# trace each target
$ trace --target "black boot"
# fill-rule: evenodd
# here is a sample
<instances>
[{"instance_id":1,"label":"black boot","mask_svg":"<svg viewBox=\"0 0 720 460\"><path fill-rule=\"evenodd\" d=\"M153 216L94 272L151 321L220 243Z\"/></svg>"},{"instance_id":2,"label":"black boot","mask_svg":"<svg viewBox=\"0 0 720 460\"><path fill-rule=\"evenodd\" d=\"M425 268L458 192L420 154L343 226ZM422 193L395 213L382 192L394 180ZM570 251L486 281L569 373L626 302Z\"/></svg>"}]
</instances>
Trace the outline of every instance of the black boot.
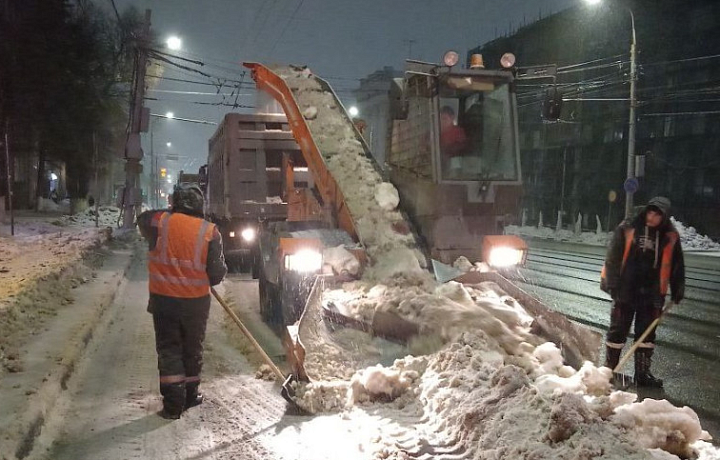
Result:
<instances>
[{"instance_id":1,"label":"black boot","mask_svg":"<svg viewBox=\"0 0 720 460\"><path fill-rule=\"evenodd\" d=\"M184 407L186 396L184 383L174 383L170 384L160 384L160 391L163 396L163 409L157 414L166 419L179 419L184 409Z\"/></svg>"},{"instance_id":2,"label":"black boot","mask_svg":"<svg viewBox=\"0 0 720 460\"><path fill-rule=\"evenodd\" d=\"M186 394L185 407L186 410L192 407L202 404L203 400L203 395L198 392L199 382L185 383Z\"/></svg>"},{"instance_id":3,"label":"black boot","mask_svg":"<svg viewBox=\"0 0 720 460\"><path fill-rule=\"evenodd\" d=\"M637 386L642 387L663 388L663 381L650 373L652 355L654 350L651 348L638 348L635 353L635 382Z\"/></svg>"},{"instance_id":4,"label":"black boot","mask_svg":"<svg viewBox=\"0 0 720 460\"><path fill-rule=\"evenodd\" d=\"M618 364L621 356L622 349L606 346L606 356L604 366L614 371ZM630 382L628 378L624 374L620 373L612 372L612 378L611 383L617 388L626 388Z\"/></svg>"}]
</instances>

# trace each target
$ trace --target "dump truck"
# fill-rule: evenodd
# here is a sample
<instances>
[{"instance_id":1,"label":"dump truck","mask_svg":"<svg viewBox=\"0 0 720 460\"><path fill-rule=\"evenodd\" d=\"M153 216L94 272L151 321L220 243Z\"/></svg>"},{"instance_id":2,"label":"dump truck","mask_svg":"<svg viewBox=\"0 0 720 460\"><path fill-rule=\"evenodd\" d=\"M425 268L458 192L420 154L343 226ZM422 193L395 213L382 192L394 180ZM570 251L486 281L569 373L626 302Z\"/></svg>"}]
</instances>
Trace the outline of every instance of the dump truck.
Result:
<instances>
[{"instance_id":1,"label":"dump truck","mask_svg":"<svg viewBox=\"0 0 720 460\"><path fill-rule=\"evenodd\" d=\"M179 187L183 185L199 185L199 173L190 173L183 171L185 170L180 170L175 186L175 188Z\"/></svg>"},{"instance_id":2,"label":"dump truck","mask_svg":"<svg viewBox=\"0 0 720 460\"><path fill-rule=\"evenodd\" d=\"M295 174L299 186L312 186L312 181L303 172L304 160L291 132L285 116L281 114L251 114L227 113L209 142L207 165L200 168L198 179L205 193L205 209L207 218L217 225L223 237L225 256L229 265L237 271L258 273L258 231L260 222L284 221L287 217L287 203L285 199L284 168L291 164L295 165Z\"/></svg>"},{"instance_id":3,"label":"dump truck","mask_svg":"<svg viewBox=\"0 0 720 460\"><path fill-rule=\"evenodd\" d=\"M316 186L294 191L288 220L262 227L260 243L260 302L264 318L287 326L284 340L290 361L297 376L311 378L301 368L310 336L324 333L319 321L327 320L406 342L419 328L398 317L378 312L371 322L362 322L322 303L323 287L347 276L337 270L323 274L323 251L338 244L370 270L379 258L390 255L416 253L419 262L430 260L438 273L459 254L496 266L522 264L528 250L521 238L502 236L502 227L516 211L521 187L516 114L512 72L505 70L455 69L451 66L413 62L407 73L393 114L391 150L388 154L389 171L378 166L366 142L329 84L304 67L288 66L269 67L256 63L246 63L258 87L272 95L282 106ZM522 300L535 315L537 331L561 345L570 363L578 365L585 359L596 359L600 336L576 325L525 294L497 272L488 274L472 273L461 282L474 283L490 280ZM447 104L482 131L482 137L468 135L466 145L452 156L442 151L441 111ZM399 192L399 201L384 208L388 183Z\"/></svg>"}]
</instances>

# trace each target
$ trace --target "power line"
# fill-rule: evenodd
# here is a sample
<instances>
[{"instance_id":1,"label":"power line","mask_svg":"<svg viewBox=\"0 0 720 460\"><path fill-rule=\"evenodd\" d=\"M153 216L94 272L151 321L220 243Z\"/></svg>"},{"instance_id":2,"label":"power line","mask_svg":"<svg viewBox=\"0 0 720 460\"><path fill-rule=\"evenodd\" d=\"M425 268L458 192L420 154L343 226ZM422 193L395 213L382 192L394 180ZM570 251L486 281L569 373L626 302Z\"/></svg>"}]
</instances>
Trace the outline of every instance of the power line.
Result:
<instances>
[{"instance_id":1,"label":"power line","mask_svg":"<svg viewBox=\"0 0 720 460\"><path fill-rule=\"evenodd\" d=\"M279 43L288 27L293 21L297 13L303 5L304 0L300 0L297 6L293 12L290 18L286 23L282 31L279 35L269 53L271 56L274 51L278 43Z\"/></svg>"},{"instance_id":2,"label":"power line","mask_svg":"<svg viewBox=\"0 0 720 460\"><path fill-rule=\"evenodd\" d=\"M170 117L166 115L158 114L151 113L150 115L153 117L160 118L176 120L184 122L188 122L192 123L212 125L218 125L216 124L218 123L204 120L191 119L178 117L172 116L174 117Z\"/></svg>"},{"instance_id":3,"label":"power line","mask_svg":"<svg viewBox=\"0 0 720 460\"><path fill-rule=\"evenodd\" d=\"M110 0L111 3L116 16L117 21L119 26L121 26L122 21L121 20L118 10L115 3L115 0Z\"/></svg>"},{"instance_id":4,"label":"power line","mask_svg":"<svg viewBox=\"0 0 720 460\"><path fill-rule=\"evenodd\" d=\"M244 96L254 96L254 94L239 94L237 95L233 93L219 93L217 92L213 93L209 92L189 91L171 90L149 89L148 92L152 92L174 94L192 95L207 96Z\"/></svg>"}]
</instances>

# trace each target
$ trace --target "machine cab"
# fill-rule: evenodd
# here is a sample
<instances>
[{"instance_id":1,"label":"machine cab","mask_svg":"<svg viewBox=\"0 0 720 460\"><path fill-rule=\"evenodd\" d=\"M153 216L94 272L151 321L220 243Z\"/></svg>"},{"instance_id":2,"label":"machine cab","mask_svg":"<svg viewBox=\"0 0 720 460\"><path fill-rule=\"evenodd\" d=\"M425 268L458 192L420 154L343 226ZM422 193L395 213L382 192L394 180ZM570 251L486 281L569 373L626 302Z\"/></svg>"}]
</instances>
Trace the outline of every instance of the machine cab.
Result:
<instances>
[{"instance_id":1,"label":"machine cab","mask_svg":"<svg viewBox=\"0 0 720 460\"><path fill-rule=\"evenodd\" d=\"M437 183L444 184L475 182L498 182L507 185L519 185L521 181L515 98L512 88L513 75L510 71L478 70L459 70L435 66L423 68L423 64L417 63L406 72L404 87L404 119L394 121L392 149L387 162L395 168L408 169Z\"/></svg>"}]
</instances>

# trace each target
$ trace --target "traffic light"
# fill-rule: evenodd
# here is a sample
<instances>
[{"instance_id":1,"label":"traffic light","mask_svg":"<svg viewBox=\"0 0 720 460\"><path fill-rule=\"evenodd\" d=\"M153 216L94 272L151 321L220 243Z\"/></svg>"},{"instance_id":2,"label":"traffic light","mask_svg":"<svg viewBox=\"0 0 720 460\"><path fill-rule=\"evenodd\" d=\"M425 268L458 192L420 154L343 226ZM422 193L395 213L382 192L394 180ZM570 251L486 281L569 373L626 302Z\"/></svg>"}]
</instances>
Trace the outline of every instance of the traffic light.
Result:
<instances>
[{"instance_id":1,"label":"traffic light","mask_svg":"<svg viewBox=\"0 0 720 460\"><path fill-rule=\"evenodd\" d=\"M167 174L167 169L165 168L161 168L160 171L160 176L161 178L165 178Z\"/></svg>"}]
</instances>

